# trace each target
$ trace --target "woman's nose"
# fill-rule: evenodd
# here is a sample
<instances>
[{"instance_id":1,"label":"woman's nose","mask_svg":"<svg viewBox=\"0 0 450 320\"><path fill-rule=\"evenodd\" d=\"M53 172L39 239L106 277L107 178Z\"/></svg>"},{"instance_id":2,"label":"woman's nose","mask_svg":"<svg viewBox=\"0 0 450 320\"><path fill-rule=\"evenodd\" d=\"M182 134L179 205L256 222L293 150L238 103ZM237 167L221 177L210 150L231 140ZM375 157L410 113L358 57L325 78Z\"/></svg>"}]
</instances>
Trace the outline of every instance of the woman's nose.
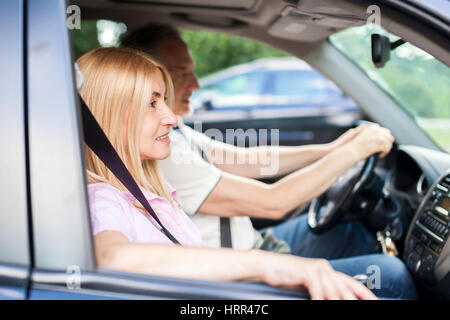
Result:
<instances>
[{"instance_id":1,"label":"woman's nose","mask_svg":"<svg viewBox=\"0 0 450 320\"><path fill-rule=\"evenodd\" d=\"M165 102L163 108L162 112L163 112L161 120L161 124L167 126L175 126L177 123L177 119L175 115L170 108Z\"/></svg>"}]
</instances>

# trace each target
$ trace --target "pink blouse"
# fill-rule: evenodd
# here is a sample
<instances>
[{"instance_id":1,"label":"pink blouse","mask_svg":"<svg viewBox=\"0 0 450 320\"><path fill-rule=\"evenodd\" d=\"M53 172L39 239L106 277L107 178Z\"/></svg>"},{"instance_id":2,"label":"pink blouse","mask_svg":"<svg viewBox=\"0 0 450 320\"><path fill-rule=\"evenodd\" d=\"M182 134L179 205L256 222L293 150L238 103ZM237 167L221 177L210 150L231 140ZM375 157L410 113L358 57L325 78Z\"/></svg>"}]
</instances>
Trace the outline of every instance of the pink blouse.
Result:
<instances>
[{"instance_id":1,"label":"pink blouse","mask_svg":"<svg viewBox=\"0 0 450 320\"><path fill-rule=\"evenodd\" d=\"M90 208L92 230L94 235L107 230L118 231L122 233L132 242L139 242L173 244L160 230L159 226L150 214L134 206L135 198L130 192L122 192L109 184L105 183L88 184L88 192ZM153 193L143 188L141 190L162 223L165 227L182 245L191 246L201 246L201 236L199 231L195 225L185 213L178 201L176 192L169 184L169 189L174 200L176 211L171 205L168 200Z\"/></svg>"}]
</instances>

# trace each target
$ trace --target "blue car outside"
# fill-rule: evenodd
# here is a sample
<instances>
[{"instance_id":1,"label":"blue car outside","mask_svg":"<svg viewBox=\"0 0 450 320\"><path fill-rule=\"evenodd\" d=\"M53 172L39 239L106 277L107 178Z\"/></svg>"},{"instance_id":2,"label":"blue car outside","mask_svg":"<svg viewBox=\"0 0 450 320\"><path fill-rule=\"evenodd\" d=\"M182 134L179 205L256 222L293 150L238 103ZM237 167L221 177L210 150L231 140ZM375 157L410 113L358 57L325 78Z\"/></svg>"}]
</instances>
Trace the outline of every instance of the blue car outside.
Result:
<instances>
[{"instance_id":1,"label":"blue car outside","mask_svg":"<svg viewBox=\"0 0 450 320\"><path fill-rule=\"evenodd\" d=\"M344 94L335 84L300 59L287 57L285 58L266 58L229 68L204 78L200 80L201 89L195 92L191 99L193 114L185 120L189 121L222 121L247 118L253 119L262 118L269 118L315 116L360 110L355 102Z\"/></svg>"}]
</instances>

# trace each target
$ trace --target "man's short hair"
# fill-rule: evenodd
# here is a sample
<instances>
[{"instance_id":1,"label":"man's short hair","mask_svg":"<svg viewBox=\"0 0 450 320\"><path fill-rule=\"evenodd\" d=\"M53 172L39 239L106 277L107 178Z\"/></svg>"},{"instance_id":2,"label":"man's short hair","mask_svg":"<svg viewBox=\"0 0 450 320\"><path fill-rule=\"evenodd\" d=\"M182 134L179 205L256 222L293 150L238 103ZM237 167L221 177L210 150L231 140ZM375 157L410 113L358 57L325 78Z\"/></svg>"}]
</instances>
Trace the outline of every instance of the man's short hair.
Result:
<instances>
[{"instance_id":1,"label":"man's short hair","mask_svg":"<svg viewBox=\"0 0 450 320\"><path fill-rule=\"evenodd\" d=\"M172 26L167 24L153 23L142 27L135 30L129 34L124 37L121 42L121 46L136 49L145 52L158 60L158 54L157 50L159 43L165 40L182 40L181 36L178 30Z\"/></svg>"}]
</instances>

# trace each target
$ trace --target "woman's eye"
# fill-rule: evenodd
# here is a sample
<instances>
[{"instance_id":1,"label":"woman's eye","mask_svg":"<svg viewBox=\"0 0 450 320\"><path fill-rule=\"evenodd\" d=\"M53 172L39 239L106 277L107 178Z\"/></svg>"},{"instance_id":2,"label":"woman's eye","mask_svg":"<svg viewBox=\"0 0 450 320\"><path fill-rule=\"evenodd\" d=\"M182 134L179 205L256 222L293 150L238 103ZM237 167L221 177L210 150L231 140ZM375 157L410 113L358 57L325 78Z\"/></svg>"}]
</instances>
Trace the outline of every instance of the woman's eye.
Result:
<instances>
[{"instance_id":1,"label":"woman's eye","mask_svg":"<svg viewBox=\"0 0 450 320\"><path fill-rule=\"evenodd\" d=\"M150 103L150 107L155 108L156 108L156 105L157 101L156 100L152 100Z\"/></svg>"}]
</instances>

